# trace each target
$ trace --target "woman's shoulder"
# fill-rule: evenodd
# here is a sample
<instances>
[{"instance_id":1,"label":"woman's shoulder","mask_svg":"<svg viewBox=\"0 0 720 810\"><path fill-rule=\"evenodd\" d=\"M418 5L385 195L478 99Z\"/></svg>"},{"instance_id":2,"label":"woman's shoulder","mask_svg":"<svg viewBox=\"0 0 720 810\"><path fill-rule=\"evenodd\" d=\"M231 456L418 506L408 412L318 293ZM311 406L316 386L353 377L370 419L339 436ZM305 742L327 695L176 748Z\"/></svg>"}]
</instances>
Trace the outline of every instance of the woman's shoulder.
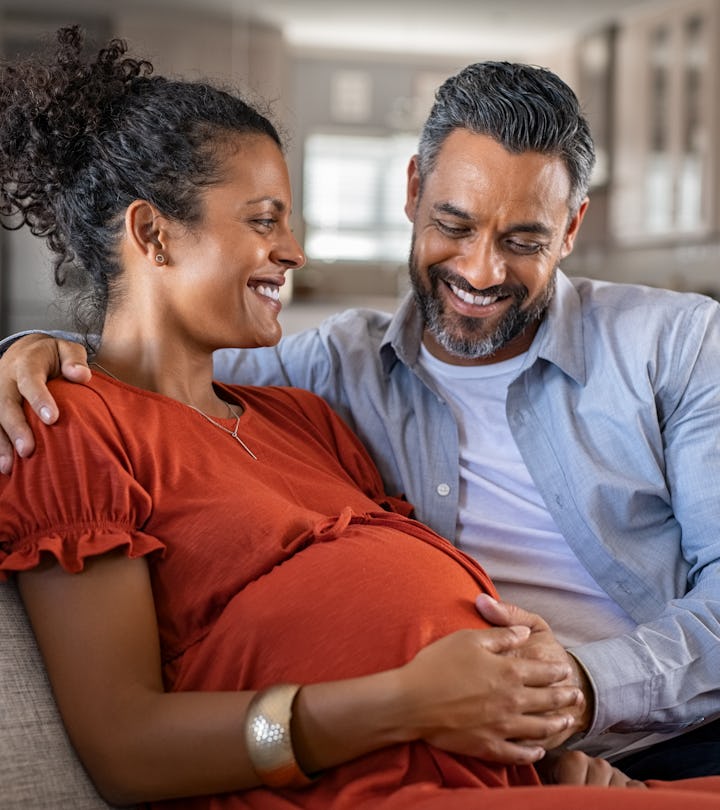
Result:
<instances>
[{"instance_id":1,"label":"woman's shoulder","mask_svg":"<svg viewBox=\"0 0 720 810\"><path fill-rule=\"evenodd\" d=\"M93 374L90 380L82 383L72 382L60 377L49 381L48 386L61 411L81 411L89 415L115 413L121 408L123 412L132 411L144 412L153 401L159 407L167 406L172 407L173 400L99 374Z\"/></svg>"},{"instance_id":2,"label":"woman's shoulder","mask_svg":"<svg viewBox=\"0 0 720 810\"><path fill-rule=\"evenodd\" d=\"M58 407L59 417L52 425L45 425L28 404L24 403L27 420L37 439L48 448L72 447L75 453L97 454L101 445L117 448L125 444L125 438L128 431L146 423L151 416L146 397L132 395L134 390L94 374L90 381L83 383L71 382L61 378L50 381L48 387Z\"/></svg>"},{"instance_id":3,"label":"woman's shoulder","mask_svg":"<svg viewBox=\"0 0 720 810\"><path fill-rule=\"evenodd\" d=\"M113 386L111 381L100 379L98 375L94 375L87 383L72 382L60 377L48 381L48 388L56 402L60 415L57 424L73 421L78 416L87 424L96 420L108 421L117 410L119 402L127 401L127 395ZM39 421L26 402L25 408L29 420Z\"/></svg>"}]
</instances>

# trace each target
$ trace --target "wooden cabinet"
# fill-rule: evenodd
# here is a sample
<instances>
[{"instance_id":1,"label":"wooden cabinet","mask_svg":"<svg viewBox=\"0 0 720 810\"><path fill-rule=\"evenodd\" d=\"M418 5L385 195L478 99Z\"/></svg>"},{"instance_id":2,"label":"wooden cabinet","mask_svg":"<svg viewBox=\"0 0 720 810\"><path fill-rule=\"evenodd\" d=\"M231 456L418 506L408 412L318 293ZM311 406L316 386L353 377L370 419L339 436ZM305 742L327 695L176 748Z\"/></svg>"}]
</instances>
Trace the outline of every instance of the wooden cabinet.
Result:
<instances>
[{"instance_id":1,"label":"wooden cabinet","mask_svg":"<svg viewBox=\"0 0 720 810\"><path fill-rule=\"evenodd\" d=\"M626 19L618 32L613 145L614 166L610 208L610 228L613 238L619 243L653 243L706 236L718 230L718 106L718 3L713 0L693 0Z\"/></svg>"}]
</instances>

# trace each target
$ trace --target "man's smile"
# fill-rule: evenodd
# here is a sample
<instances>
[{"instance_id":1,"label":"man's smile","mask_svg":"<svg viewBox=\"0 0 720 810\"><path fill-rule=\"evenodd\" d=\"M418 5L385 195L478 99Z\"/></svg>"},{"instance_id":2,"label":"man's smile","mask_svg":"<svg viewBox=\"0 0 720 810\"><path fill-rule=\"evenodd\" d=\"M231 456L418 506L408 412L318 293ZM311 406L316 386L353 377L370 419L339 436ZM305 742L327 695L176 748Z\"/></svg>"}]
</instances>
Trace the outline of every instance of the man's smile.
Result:
<instances>
[{"instance_id":1,"label":"man's smile","mask_svg":"<svg viewBox=\"0 0 720 810\"><path fill-rule=\"evenodd\" d=\"M492 295L474 294L460 288L450 282L446 282L454 295L464 302L476 306L487 306L495 303L503 297L499 295Z\"/></svg>"}]
</instances>

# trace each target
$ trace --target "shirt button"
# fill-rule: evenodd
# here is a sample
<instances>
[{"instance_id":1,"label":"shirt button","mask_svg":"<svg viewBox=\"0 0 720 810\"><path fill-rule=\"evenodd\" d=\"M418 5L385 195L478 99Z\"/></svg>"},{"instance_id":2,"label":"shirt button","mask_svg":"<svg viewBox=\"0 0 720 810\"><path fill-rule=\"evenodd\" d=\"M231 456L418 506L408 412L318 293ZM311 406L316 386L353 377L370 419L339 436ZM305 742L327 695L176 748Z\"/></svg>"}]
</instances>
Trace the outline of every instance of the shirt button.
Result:
<instances>
[{"instance_id":1,"label":"shirt button","mask_svg":"<svg viewBox=\"0 0 720 810\"><path fill-rule=\"evenodd\" d=\"M449 495L451 490L449 485L446 483L442 483L437 486L436 490L438 495L445 497Z\"/></svg>"}]
</instances>

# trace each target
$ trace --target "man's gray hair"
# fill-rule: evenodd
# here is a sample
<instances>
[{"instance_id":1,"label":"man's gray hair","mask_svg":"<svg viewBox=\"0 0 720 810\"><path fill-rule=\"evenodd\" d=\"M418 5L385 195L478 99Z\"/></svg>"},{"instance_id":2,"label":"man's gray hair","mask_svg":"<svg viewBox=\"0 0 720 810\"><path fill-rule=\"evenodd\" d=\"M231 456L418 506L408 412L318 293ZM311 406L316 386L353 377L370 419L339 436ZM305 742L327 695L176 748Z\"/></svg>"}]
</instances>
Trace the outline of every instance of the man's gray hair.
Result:
<instances>
[{"instance_id":1,"label":"man's gray hair","mask_svg":"<svg viewBox=\"0 0 720 810\"><path fill-rule=\"evenodd\" d=\"M434 168L438 153L446 138L456 129L461 128L491 137L512 153L533 151L561 158L567 168L571 184L569 207L573 215L587 194L595 158L593 139L576 95L568 85L549 69L516 63L487 61L470 65L444 82L436 92L434 104L422 131L419 146L419 169L421 183Z\"/></svg>"}]
</instances>

